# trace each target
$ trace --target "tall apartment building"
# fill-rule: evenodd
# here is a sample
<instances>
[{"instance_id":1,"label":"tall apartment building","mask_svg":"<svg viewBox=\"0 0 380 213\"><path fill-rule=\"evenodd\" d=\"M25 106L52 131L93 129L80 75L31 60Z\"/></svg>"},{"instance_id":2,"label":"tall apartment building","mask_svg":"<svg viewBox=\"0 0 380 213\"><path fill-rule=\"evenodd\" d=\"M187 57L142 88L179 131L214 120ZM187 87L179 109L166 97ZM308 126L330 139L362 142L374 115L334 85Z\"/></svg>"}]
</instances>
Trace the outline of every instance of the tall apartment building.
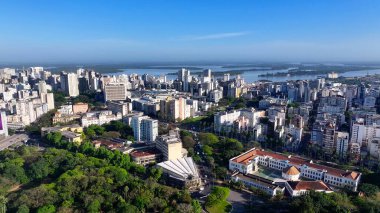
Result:
<instances>
[{"instance_id":1,"label":"tall apartment building","mask_svg":"<svg viewBox=\"0 0 380 213\"><path fill-rule=\"evenodd\" d=\"M132 116L131 124L134 134L135 141L146 141L151 142L155 141L158 135L158 121L150 118L151 117L145 116L134 116L133 118Z\"/></svg>"},{"instance_id":2,"label":"tall apartment building","mask_svg":"<svg viewBox=\"0 0 380 213\"><path fill-rule=\"evenodd\" d=\"M183 120L189 117L195 116L195 114L198 110L198 102L197 100L187 99L180 97L178 99L169 97L169 98L160 101L160 117L167 120L174 121L179 120Z\"/></svg>"},{"instance_id":3,"label":"tall apartment building","mask_svg":"<svg viewBox=\"0 0 380 213\"><path fill-rule=\"evenodd\" d=\"M365 125L362 121L358 121L358 122L353 123L351 130L351 136L350 143L357 143L361 146L367 146L369 142L370 141L375 137L380 137L380 125L372 124L374 125Z\"/></svg>"},{"instance_id":4,"label":"tall apartment building","mask_svg":"<svg viewBox=\"0 0 380 213\"><path fill-rule=\"evenodd\" d=\"M75 97L79 95L79 87L78 76L74 73L68 73L62 72L60 78L61 84L61 88L65 93L71 97Z\"/></svg>"},{"instance_id":5,"label":"tall apartment building","mask_svg":"<svg viewBox=\"0 0 380 213\"><path fill-rule=\"evenodd\" d=\"M234 127L235 123L235 121L239 120L239 118L243 117L248 120L247 121L247 127L251 127L252 128L258 124L259 122L260 117L264 117L265 115L265 111L258 111L253 108L249 108L251 109L237 110L239 111L236 110L228 112L220 112L215 114L214 119L214 130L217 132L222 132L220 131L225 130L227 131ZM240 129L238 130L244 130L242 129L238 128Z\"/></svg>"},{"instance_id":6,"label":"tall apartment building","mask_svg":"<svg viewBox=\"0 0 380 213\"><path fill-rule=\"evenodd\" d=\"M43 93L47 93L47 85L45 81L39 81L38 86L38 90L40 95Z\"/></svg>"},{"instance_id":7,"label":"tall apartment building","mask_svg":"<svg viewBox=\"0 0 380 213\"><path fill-rule=\"evenodd\" d=\"M1 111L0 114L0 137L3 138L8 136L8 132L7 119L6 113L3 111Z\"/></svg>"},{"instance_id":8,"label":"tall apartment building","mask_svg":"<svg viewBox=\"0 0 380 213\"><path fill-rule=\"evenodd\" d=\"M336 148L335 139L335 133L336 129L335 124L331 123L327 124L329 125L326 125L323 131L323 149L326 153L331 154L333 153Z\"/></svg>"},{"instance_id":9,"label":"tall apartment building","mask_svg":"<svg viewBox=\"0 0 380 213\"><path fill-rule=\"evenodd\" d=\"M41 102L44 103L46 103L48 107L48 110L53 110L55 108L54 95L53 93L40 93Z\"/></svg>"},{"instance_id":10,"label":"tall apartment building","mask_svg":"<svg viewBox=\"0 0 380 213\"><path fill-rule=\"evenodd\" d=\"M336 132L336 151L337 155L341 158L344 158L347 154L348 149L349 145L349 133L345 132Z\"/></svg>"},{"instance_id":11,"label":"tall apartment building","mask_svg":"<svg viewBox=\"0 0 380 213\"><path fill-rule=\"evenodd\" d=\"M126 100L127 94L127 89L125 84L119 83L110 83L104 86L104 96L105 102L110 101L117 101Z\"/></svg>"},{"instance_id":12,"label":"tall apartment building","mask_svg":"<svg viewBox=\"0 0 380 213\"><path fill-rule=\"evenodd\" d=\"M173 130L171 130L168 135L162 135L158 137L157 136L156 144L156 148L160 150L163 154L164 160L175 160L183 157L182 148L182 143L177 132Z\"/></svg>"}]
</instances>

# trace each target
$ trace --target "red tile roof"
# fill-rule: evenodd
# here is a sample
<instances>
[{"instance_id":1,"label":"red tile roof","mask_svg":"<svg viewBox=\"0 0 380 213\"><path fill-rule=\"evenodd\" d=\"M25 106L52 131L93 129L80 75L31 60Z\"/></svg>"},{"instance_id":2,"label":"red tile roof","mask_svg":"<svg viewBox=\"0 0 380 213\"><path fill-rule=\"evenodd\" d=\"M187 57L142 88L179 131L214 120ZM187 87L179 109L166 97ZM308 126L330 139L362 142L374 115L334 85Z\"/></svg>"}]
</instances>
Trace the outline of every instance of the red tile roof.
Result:
<instances>
[{"instance_id":1,"label":"red tile roof","mask_svg":"<svg viewBox=\"0 0 380 213\"><path fill-rule=\"evenodd\" d=\"M160 154L160 152L156 149L145 149L143 150L136 150L130 153L131 156L135 158L139 157L143 157L148 156Z\"/></svg>"},{"instance_id":2,"label":"red tile roof","mask_svg":"<svg viewBox=\"0 0 380 213\"><path fill-rule=\"evenodd\" d=\"M293 190L313 190L318 191L316 190L333 191L322 181L288 181L288 183Z\"/></svg>"},{"instance_id":3,"label":"red tile roof","mask_svg":"<svg viewBox=\"0 0 380 213\"><path fill-rule=\"evenodd\" d=\"M243 154L239 156L238 156L233 159L234 162L247 165L249 162L257 156L266 156L271 157L278 160L289 161L290 163L291 164L300 166L305 165L312 168L324 171L327 171L327 173L338 177L344 177L349 178L355 180L360 176L360 173L353 171L346 171L314 163L310 160L295 156L290 155L288 156L282 154L265 151L263 150L253 149Z\"/></svg>"}]
</instances>

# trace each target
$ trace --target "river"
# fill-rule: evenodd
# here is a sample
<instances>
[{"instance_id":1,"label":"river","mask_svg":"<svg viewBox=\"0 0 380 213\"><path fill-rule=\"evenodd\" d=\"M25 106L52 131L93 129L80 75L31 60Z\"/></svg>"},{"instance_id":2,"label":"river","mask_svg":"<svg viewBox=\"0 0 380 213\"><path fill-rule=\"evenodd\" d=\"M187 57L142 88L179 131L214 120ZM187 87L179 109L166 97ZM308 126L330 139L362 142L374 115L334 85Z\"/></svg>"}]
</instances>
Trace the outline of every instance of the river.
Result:
<instances>
[{"instance_id":1,"label":"river","mask_svg":"<svg viewBox=\"0 0 380 213\"><path fill-rule=\"evenodd\" d=\"M283 69L281 70L276 70L254 71L247 71L242 74L241 73L241 77L245 79L246 82L251 83L260 80L268 80L276 82L282 81L293 80L309 80L316 79L319 75L309 75L291 76L259 77L259 75L268 73L285 72L289 70ZM129 75L133 73L140 75L147 74L156 76L165 75L169 73L173 73L179 70L175 68L171 69L170 66L165 66L165 68L157 68L151 67L153 68L133 69L122 69L122 72L113 73L110 75L116 75L127 74ZM375 69L373 70L350 71L343 73L339 73L339 76L350 77L355 77L364 76L368 74L380 74L380 69ZM192 66L197 67L204 69L210 69L213 71L224 71L233 70L231 71L237 70L257 68L257 67L228 68L223 68L223 66L218 66L214 65L208 66ZM175 75L167 75L167 80L173 80L178 77ZM202 70L190 70L194 72L198 72ZM231 79L236 76L231 75ZM186 67L192 67L190 66L183 66Z\"/></svg>"}]
</instances>

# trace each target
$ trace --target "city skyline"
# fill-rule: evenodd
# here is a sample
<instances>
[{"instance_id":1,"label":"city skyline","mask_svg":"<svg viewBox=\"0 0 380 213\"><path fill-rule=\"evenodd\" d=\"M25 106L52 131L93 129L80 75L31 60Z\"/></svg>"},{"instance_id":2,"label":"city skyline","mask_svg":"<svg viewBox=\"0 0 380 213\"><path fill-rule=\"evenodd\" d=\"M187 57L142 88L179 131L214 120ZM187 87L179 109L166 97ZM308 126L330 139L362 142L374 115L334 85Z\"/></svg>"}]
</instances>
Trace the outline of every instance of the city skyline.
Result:
<instances>
[{"instance_id":1,"label":"city skyline","mask_svg":"<svg viewBox=\"0 0 380 213\"><path fill-rule=\"evenodd\" d=\"M47 1L21 1L3 2L0 11L0 27L4 30L0 37L0 63L112 63L147 62L252 62L260 61L303 62L335 61L344 62L380 62L380 26L379 17L380 1L299 1L295 0L285 2L279 1L242 1L234 2L222 1L194 2L154 1L119 1L109 4L99 1L83 1L79 3L75 1L56 2L53 4Z\"/></svg>"}]
</instances>

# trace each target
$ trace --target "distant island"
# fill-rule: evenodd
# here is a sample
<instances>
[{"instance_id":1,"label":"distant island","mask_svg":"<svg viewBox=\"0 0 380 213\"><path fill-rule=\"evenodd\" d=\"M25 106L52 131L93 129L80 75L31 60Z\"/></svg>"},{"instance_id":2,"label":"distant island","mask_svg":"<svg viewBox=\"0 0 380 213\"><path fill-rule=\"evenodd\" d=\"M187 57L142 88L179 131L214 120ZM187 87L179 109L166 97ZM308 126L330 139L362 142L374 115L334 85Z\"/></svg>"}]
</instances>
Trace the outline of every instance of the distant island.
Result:
<instances>
[{"instance_id":1,"label":"distant island","mask_svg":"<svg viewBox=\"0 0 380 213\"><path fill-rule=\"evenodd\" d=\"M281 72L269 73L259 75L259 77L277 77L294 76L315 75L325 75L331 72L339 73L343 73L353 71L363 71L370 70L379 69L380 67L366 66L331 66L326 65L308 66L304 66L302 65L296 68L291 68L286 72Z\"/></svg>"}]
</instances>

